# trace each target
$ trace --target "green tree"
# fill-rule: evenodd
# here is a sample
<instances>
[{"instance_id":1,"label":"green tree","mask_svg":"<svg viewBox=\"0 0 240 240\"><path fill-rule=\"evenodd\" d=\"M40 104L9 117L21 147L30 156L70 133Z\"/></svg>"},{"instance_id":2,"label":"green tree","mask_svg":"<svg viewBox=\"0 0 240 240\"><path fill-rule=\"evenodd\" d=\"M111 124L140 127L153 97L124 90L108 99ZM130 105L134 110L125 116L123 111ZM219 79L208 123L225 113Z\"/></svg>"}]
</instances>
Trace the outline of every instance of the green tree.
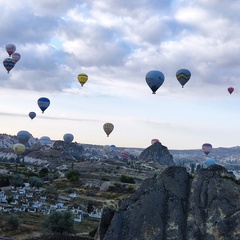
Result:
<instances>
[{"instance_id":1,"label":"green tree","mask_svg":"<svg viewBox=\"0 0 240 240\"><path fill-rule=\"evenodd\" d=\"M70 236L75 234L74 227L74 219L72 213L69 211L65 211L63 212L54 212L52 213L48 216L43 224L43 228L44 232L43 237L44 239L59 240L69 239Z\"/></svg>"},{"instance_id":2,"label":"green tree","mask_svg":"<svg viewBox=\"0 0 240 240\"><path fill-rule=\"evenodd\" d=\"M39 171L39 177L41 177L42 178L47 176L49 172L48 168L45 167L43 168Z\"/></svg>"},{"instance_id":3,"label":"green tree","mask_svg":"<svg viewBox=\"0 0 240 240\"><path fill-rule=\"evenodd\" d=\"M15 175L11 180L11 184L16 187L20 187L24 186L24 180L22 176L18 174L19 175Z\"/></svg>"},{"instance_id":4,"label":"green tree","mask_svg":"<svg viewBox=\"0 0 240 240\"><path fill-rule=\"evenodd\" d=\"M29 183L31 187L38 187L36 188L42 187L44 182L43 181L43 180L37 177L34 176L29 178Z\"/></svg>"},{"instance_id":5,"label":"green tree","mask_svg":"<svg viewBox=\"0 0 240 240\"><path fill-rule=\"evenodd\" d=\"M80 173L76 170L72 170L68 171L65 175L67 179L71 182L75 182L79 180L80 177Z\"/></svg>"},{"instance_id":6,"label":"green tree","mask_svg":"<svg viewBox=\"0 0 240 240\"><path fill-rule=\"evenodd\" d=\"M18 216L15 214L11 214L11 215L7 217L6 222L7 227L9 227L11 229L18 229L18 228L20 224L20 222Z\"/></svg>"},{"instance_id":7,"label":"green tree","mask_svg":"<svg viewBox=\"0 0 240 240\"><path fill-rule=\"evenodd\" d=\"M120 181L124 183L135 183L135 182L134 178L125 174L122 174L120 177Z\"/></svg>"}]
</instances>

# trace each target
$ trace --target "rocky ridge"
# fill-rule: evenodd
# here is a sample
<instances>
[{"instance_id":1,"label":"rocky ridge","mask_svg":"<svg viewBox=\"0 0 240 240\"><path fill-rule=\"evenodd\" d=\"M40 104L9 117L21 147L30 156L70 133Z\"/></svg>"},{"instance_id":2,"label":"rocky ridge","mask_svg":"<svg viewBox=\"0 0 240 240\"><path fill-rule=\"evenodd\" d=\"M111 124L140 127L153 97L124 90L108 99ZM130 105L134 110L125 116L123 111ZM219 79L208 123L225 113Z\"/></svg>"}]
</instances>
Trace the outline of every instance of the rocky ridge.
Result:
<instances>
[{"instance_id":1,"label":"rocky ridge","mask_svg":"<svg viewBox=\"0 0 240 240\"><path fill-rule=\"evenodd\" d=\"M183 240L185 239L198 240L202 239L207 240L219 239L226 240L240 239L240 188L239 181L235 179L233 175L224 168L219 165L214 165L206 169L201 169L193 175L189 174L184 167L169 167L161 174L145 180L139 189L128 198L119 202L119 209L107 208L103 209L102 216L99 227L94 239L99 240L157 240L161 239L168 240Z\"/></svg>"}]
</instances>

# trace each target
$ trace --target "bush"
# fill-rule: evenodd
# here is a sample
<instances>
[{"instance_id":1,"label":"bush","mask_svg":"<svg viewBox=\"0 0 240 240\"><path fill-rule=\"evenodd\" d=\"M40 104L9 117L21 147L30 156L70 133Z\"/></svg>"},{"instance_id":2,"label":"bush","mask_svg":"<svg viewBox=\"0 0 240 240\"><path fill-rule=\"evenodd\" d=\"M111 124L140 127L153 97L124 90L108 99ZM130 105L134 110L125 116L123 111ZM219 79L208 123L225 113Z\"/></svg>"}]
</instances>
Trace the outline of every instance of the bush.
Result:
<instances>
[{"instance_id":1,"label":"bush","mask_svg":"<svg viewBox=\"0 0 240 240\"><path fill-rule=\"evenodd\" d=\"M44 233L43 236L44 239L70 239L69 237L74 234L75 234L74 227L74 223L73 214L69 211L66 211L62 212L54 212L52 213L48 216L43 224Z\"/></svg>"},{"instance_id":2,"label":"bush","mask_svg":"<svg viewBox=\"0 0 240 240\"><path fill-rule=\"evenodd\" d=\"M43 186L43 180L37 177L30 177L29 179L29 183L31 187L37 187L38 188Z\"/></svg>"},{"instance_id":3,"label":"bush","mask_svg":"<svg viewBox=\"0 0 240 240\"><path fill-rule=\"evenodd\" d=\"M80 176L80 173L79 172L75 170L70 170L72 171L68 171L65 175L67 179L71 182L75 182L79 180Z\"/></svg>"},{"instance_id":4,"label":"bush","mask_svg":"<svg viewBox=\"0 0 240 240\"><path fill-rule=\"evenodd\" d=\"M11 214L11 215L7 217L6 221L6 225L11 229L15 230L16 228L17 230L20 224L20 222L18 216L15 214Z\"/></svg>"},{"instance_id":5,"label":"bush","mask_svg":"<svg viewBox=\"0 0 240 240\"><path fill-rule=\"evenodd\" d=\"M125 174L122 174L120 177L120 181L124 183L135 183L135 182L134 178Z\"/></svg>"}]
</instances>

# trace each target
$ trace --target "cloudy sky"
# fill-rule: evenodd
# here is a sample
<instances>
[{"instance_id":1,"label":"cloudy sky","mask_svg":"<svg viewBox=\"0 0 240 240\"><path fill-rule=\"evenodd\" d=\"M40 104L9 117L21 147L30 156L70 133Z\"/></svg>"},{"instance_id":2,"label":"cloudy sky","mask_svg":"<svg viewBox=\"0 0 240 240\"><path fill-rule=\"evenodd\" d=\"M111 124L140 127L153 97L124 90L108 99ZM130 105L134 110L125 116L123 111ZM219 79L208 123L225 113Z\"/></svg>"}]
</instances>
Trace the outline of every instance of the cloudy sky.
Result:
<instances>
[{"instance_id":1,"label":"cloudy sky","mask_svg":"<svg viewBox=\"0 0 240 240\"><path fill-rule=\"evenodd\" d=\"M5 50L6 44L12 43L16 45L16 51L22 56L8 75L3 65L0 69L0 116L1 120L0 133L15 135L21 130L27 130L36 138L47 136L54 140L62 140L64 133L73 133L75 142L105 145L113 144L120 147L134 147L147 148L151 143L151 139L156 138L170 149L198 149L207 141L215 147L228 147L240 145L240 0L150 0L131 1L127 0L90 0L86 1L64 0L43 0L39 1L23 0L0 1L1 16L0 39L0 54L2 61L9 56ZM165 81L154 96L146 83L145 76L149 70L159 70L165 75ZM191 72L191 78L183 89L176 78L176 70L187 67ZM52 102L43 115L36 102L41 97L47 97ZM86 73L90 79L82 88L77 80L78 73ZM107 138L102 125L110 121L115 127L113 132ZM31 120L27 114L31 111L36 112L37 117ZM230 95L226 89L234 86L234 92Z\"/></svg>"}]
</instances>

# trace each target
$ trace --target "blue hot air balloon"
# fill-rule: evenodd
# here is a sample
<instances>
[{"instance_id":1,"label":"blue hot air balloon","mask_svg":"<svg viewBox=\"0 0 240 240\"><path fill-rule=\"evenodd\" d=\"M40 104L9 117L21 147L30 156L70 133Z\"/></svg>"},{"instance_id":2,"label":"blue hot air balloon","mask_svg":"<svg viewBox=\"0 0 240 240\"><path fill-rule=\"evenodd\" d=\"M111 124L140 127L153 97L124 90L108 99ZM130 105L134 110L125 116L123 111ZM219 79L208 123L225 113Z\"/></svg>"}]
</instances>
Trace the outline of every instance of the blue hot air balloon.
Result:
<instances>
[{"instance_id":1,"label":"blue hot air balloon","mask_svg":"<svg viewBox=\"0 0 240 240\"><path fill-rule=\"evenodd\" d=\"M37 101L39 107L42 111L43 114L44 112L44 111L48 108L50 104L50 100L48 98L42 97L38 99L38 103Z\"/></svg>"},{"instance_id":2,"label":"blue hot air balloon","mask_svg":"<svg viewBox=\"0 0 240 240\"><path fill-rule=\"evenodd\" d=\"M46 136L42 136L39 140L40 140L40 144L42 145L46 145L51 143L51 141L50 137Z\"/></svg>"},{"instance_id":3,"label":"blue hot air balloon","mask_svg":"<svg viewBox=\"0 0 240 240\"><path fill-rule=\"evenodd\" d=\"M17 138L18 142L25 145L28 141L30 139L31 135L28 131L22 130L17 133Z\"/></svg>"},{"instance_id":4,"label":"blue hot air balloon","mask_svg":"<svg viewBox=\"0 0 240 240\"><path fill-rule=\"evenodd\" d=\"M179 69L176 73L176 77L179 82L182 86L182 89L186 83L187 83L191 76L191 72L187 69Z\"/></svg>"},{"instance_id":5,"label":"blue hot air balloon","mask_svg":"<svg viewBox=\"0 0 240 240\"><path fill-rule=\"evenodd\" d=\"M148 85L152 91L153 94L155 94L158 89L163 83L165 78L163 73L159 71L155 70L151 70L153 71L150 71L146 74L145 79Z\"/></svg>"},{"instance_id":6,"label":"blue hot air balloon","mask_svg":"<svg viewBox=\"0 0 240 240\"><path fill-rule=\"evenodd\" d=\"M67 133L63 136L64 142L71 143L73 141L74 137L71 133Z\"/></svg>"},{"instance_id":7,"label":"blue hot air balloon","mask_svg":"<svg viewBox=\"0 0 240 240\"><path fill-rule=\"evenodd\" d=\"M29 116L32 120L33 119L36 117L36 113L34 112L29 112Z\"/></svg>"},{"instance_id":8,"label":"blue hot air balloon","mask_svg":"<svg viewBox=\"0 0 240 240\"><path fill-rule=\"evenodd\" d=\"M8 73L12 70L11 69L15 66L15 61L11 58L6 58L5 60L4 58L3 64Z\"/></svg>"},{"instance_id":9,"label":"blue hot air balloon","mask_svg":"<svg viewBox=\"0 0 240 240\"><path fill-rule=\"evenodd\" d=\"M212 165L216 164L216 163L215 159L207 157L205 161L205 165L208 167Z\"/></svg>"}]
</instances>

